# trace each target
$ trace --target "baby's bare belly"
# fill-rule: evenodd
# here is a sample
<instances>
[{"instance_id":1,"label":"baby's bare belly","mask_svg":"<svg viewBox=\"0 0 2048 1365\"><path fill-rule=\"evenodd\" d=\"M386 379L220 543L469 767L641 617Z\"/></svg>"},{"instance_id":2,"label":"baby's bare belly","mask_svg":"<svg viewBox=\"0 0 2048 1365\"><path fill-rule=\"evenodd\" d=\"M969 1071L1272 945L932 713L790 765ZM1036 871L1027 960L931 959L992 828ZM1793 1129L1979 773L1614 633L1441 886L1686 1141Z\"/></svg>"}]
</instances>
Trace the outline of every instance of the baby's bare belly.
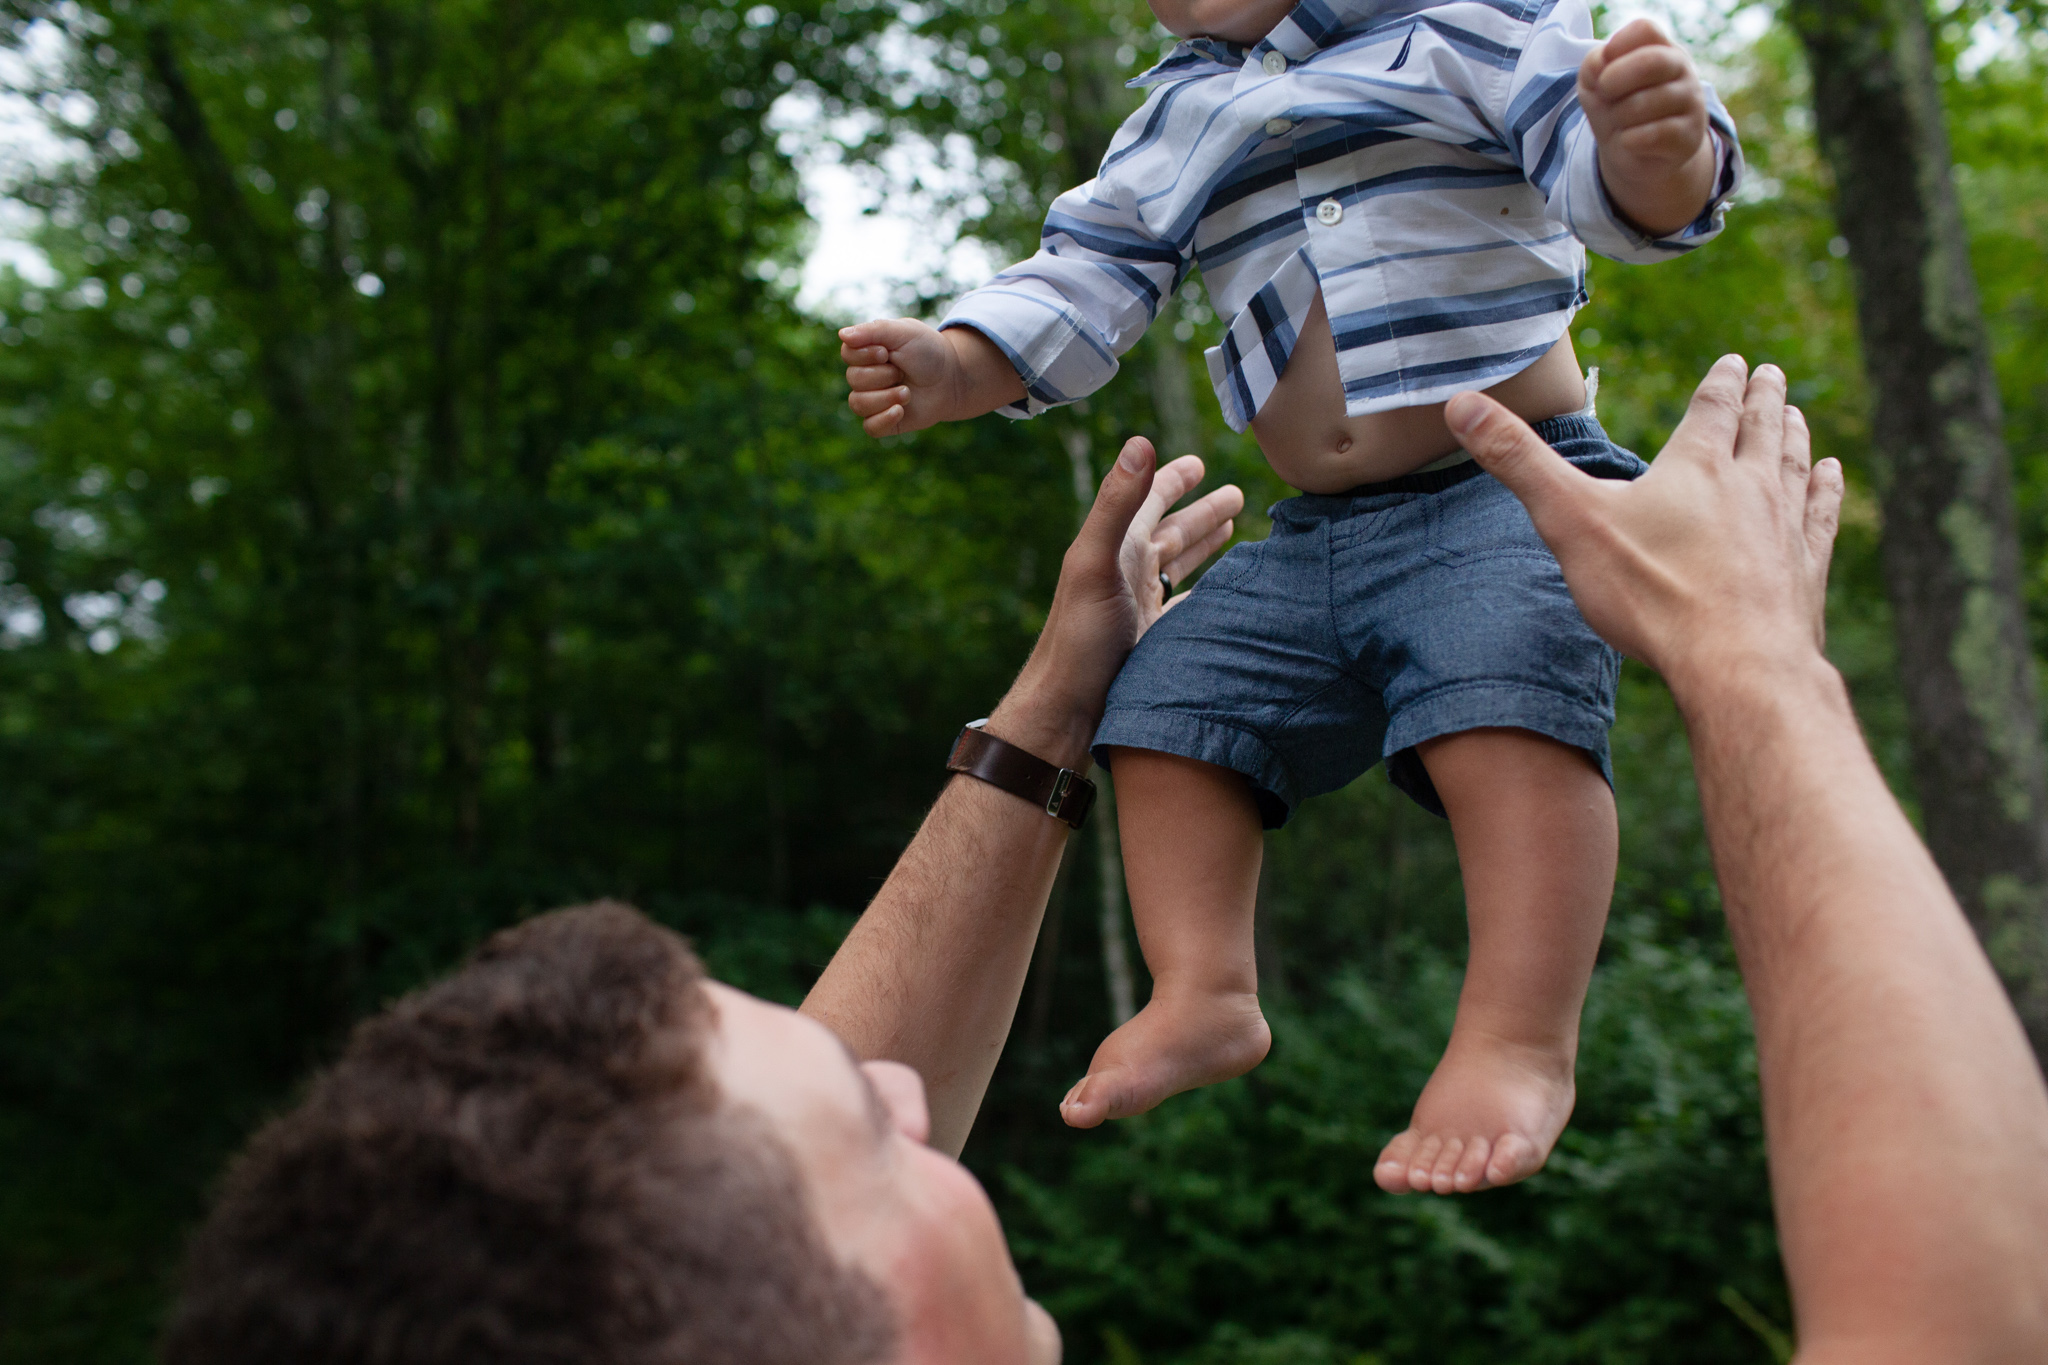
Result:
<instances>
[{"instance_id":1,"label":"baby's bare belly","mask_svg":"<svg viewBox=\"0 0 2048 1365\"><path fill-rule=\"evenodd\" d=\"M1307 493L1335 493L1363 484L1401 477L1460 448L1443 420L1444 403L1437 403L1353 417L1346 414L1334 343L1321 298L1316 298L1283 375L1251 427L1272 467L1288 485ZM1568 332L1554 347L1526 369L1484 391L1531 423L1579 409L1584 405L1584 384Z\"/></svg>"}]
</instances>

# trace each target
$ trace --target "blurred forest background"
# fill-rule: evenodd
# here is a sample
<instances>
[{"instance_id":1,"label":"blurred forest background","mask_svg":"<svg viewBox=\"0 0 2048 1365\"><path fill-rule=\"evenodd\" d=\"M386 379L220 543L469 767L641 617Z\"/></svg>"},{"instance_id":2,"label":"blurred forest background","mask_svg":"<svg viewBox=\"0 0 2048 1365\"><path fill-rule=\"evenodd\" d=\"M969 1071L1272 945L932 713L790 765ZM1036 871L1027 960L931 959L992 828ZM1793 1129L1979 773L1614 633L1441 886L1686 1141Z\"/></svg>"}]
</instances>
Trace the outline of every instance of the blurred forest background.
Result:
<instances>
[{"instance_id":1,"label":"blurred forest background","mask_svg":"<svg viewBox=\"0 0 2048 1365\"><path fill-rule=\"evenodd\" d=\"M935 234L960 221L999 258L1028 251L1050 194L1087 176L1163 39L1140 0L709 0L92 0L5 0L11 68L68 153L17 171L7 195L50 268L0 279L0 1362L147 1360L173 1264L225 1156L370 1011L520 915L598 895L624 896L694 936L721 976L781 1000L797 999L917 824L954 731L997 698L1040 624L1083 482L1136 430L1248 487L1247 539L1281 488L1217 417L1198 360L1218 326L1194 278L1103 394L1028 425L995 419L872 444L845 413L832 322L795 306L812 236L796 163L828 151L857 166L923 139L972 172L923 187ZM1549 1169L1520 1188L1457 1201L1383 1198L1369 1176L1447 1036L1464 939L1450 836L1371 774L1271 839L1258 945L1277 1049L1254 1075L1083 1135L1055 1113L1137 972L1101 822L1072 844L1009 1049L967 1156L999 1202L1026 1280L1064 1324L1071 1362L1405 1363L1783 1361L1791 1316L1775 1255L1746 1008L1726 944L1678 720L1658 680L1631 669L1615 740L1625 843L1612 929L1589 1009L1579 1111ZM1754 177L1719 242L1656 269L1597 263L1575 336L1616 439L1653 454L1715 355L1775 361L1853 483L1831 595L1831 646L1889 775L1916 812L1910 665L1894 626L1847 225L1839 225L1795 10L1681 15L1741 126ZM2031 17L1942 0L1928 28L2011 451L2025 623L2037 654L2048 622L2048 52ZM900 307L934 309L944 282L910 283Z\"/></svg>"}]
</instances>

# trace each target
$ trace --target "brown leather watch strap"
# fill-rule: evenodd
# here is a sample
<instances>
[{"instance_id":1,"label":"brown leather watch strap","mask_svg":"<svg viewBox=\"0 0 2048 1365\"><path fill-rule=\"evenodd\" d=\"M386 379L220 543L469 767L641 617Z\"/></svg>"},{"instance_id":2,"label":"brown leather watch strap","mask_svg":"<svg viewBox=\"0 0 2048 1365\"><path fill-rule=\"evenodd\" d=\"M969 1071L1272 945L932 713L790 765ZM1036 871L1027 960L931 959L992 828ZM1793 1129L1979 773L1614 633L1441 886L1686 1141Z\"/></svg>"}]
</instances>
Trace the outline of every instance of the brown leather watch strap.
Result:
<instances>
[{"instance_id":1,"label":"brown leather watch strap","mask_svg":"<svg viewBox=\"0 0 2048 1365\"><path fill-rule=\"evenodd\" d=\"M949 771L970 775L1028 801L1078 830L1095 802L1096 786L1075 770L1059 767L985 732L979 720L963 727L946 765Z\"/></svg>"}]
</instances>

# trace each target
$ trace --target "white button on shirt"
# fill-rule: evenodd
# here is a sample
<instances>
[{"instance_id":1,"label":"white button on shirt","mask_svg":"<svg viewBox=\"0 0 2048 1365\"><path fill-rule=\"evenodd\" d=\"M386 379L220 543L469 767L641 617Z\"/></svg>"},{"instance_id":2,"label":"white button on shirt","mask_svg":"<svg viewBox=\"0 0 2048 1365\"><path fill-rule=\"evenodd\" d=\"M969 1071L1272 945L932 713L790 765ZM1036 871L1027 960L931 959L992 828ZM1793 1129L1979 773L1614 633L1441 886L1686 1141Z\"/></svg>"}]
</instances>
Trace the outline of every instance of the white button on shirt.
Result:
<instances>
[{"instance_id":1,"label":"white button on shirt","mask_svg":"<svg viewBox=\"0 0 2048 1365\"><path fill-rule=\"evenodd\" d=\"M1268 50L1261 63L1266 74L1276 76L1286 72L1288 65L1288 61L1285 55L1277 51Z\"/></svg>"},{"instance_id":2,"label":"white button on shirt","mask_svg":"<svg viewBox=\"0 0 2048 1365\"><path fill-rule=\"evenodd\" d=\"M1342 222L1344 215L1343 205L1334 199L1325 199L1317 205L1315 217L1323 226L1335 226Z\"/></svg>"},{"instance_id":3,"label":"white button on shirt","mask_svg":"<svg viewBox=\"0 0 2048 1365\"><path fill-rule=\"evenodd\" d=\"M1268 119L1263 128L1269 136L1276 137L1282 136L1291 131L1293 125L1290 120L1283 118Z\"/></svg>"}]
</instances>

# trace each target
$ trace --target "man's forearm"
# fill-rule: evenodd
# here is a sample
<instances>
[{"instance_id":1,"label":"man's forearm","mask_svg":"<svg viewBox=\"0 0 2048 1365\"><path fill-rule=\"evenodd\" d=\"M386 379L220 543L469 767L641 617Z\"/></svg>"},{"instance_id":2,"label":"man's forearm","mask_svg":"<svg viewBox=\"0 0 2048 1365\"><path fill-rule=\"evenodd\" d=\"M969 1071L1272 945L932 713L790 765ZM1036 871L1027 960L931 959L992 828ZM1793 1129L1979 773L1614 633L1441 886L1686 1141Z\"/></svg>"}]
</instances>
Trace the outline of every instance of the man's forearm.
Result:
<instances>
[{"instance_id":1,"label":"man's forearm","mask_svg":"<svg viewBox=\"0 0 2048 1365\"><path fill-rule=\"evenodd\" d=\"M902 1061L918 1071L926 1083L934 1147L957 1156L968 1134L1009 1032L1069 828L1041 808L971 777L957 776L948 784L904 855L802 1007L834 1030L860 1058ZM990 719L988 731L1053 763L1085 771L1092 724L1070 706L1038 702L1027 674Z\"/></svg>"},{"instance_id":2,"label":"man's forearm","mask_svg":"<svg viewBox=\"0 0 2048 1365\"><path fill-rule=\"evenodd\" d=\"M1714 862L1756 1020L1773 1183L1805 1361L2034 1360L2048 1329L2048 1216L2040 1172L2048 1167L2048 1095L2001 988L1934 864L1882 781L1858 730L1839 676L1815 654L1806 664L1723 664L1698 685L1673 684L1689 724Z\"/></svg>"},{"instance_id":3,"label":"man's forearm","mask_svg":"<svg viewBox=\"0 0 2048 1365\"><path fill-rule=\"evenodd\" d=\"M925 1080L932 1121L931 1146L956 1156L964 1145L1009 1031L1067 831L1065 826L1016 797L961 775L946 788L904 856L802 1008L835 1030L859 1058L897 1060L915 1068Z\"/></svg>"}]
</instances>

